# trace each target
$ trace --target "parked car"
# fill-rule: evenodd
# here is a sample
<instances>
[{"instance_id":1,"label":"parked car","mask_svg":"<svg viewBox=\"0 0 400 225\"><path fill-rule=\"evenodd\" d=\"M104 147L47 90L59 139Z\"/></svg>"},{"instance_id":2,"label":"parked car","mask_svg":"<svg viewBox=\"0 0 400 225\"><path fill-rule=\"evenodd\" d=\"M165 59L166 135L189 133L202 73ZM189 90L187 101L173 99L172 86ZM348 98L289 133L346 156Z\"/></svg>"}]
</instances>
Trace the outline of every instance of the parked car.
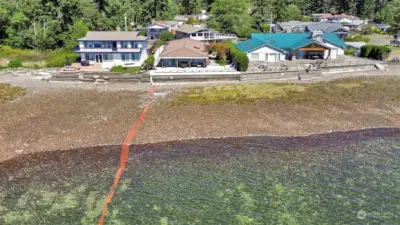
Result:
<instances>
[{"instance_id":1,"label":"parked car","mask_svg":"<svg viewBox=\"0 0 400 225\"><path fill-rule=\"evenodd\" d=\"M307 55L308 57L308 59L323 59L323 56L319 54L312 53Z\"/></svg>"}]
</instances>

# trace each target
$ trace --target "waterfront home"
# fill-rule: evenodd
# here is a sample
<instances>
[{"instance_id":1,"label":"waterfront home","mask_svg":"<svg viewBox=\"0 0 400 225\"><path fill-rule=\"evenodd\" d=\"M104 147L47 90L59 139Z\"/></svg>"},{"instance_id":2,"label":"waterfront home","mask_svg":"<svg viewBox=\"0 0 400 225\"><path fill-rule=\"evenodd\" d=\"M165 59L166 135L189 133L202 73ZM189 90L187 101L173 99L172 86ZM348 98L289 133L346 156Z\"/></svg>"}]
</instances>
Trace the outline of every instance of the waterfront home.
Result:
<instances>
[{"instance_id":1,"label":"waterfront home","mask_svg":"<svg viewBox=\"0 0 400 225\"><path fill-rule=\"evenodd\" d=\"M139 66L147 59L148 55L146 49L146 43L147 37L141 36L138 31L133 32L129 31L88 31L86 36L77 40L79 45L75 52L80 53L81 59L87 61L91 64L101 64L102 68L111 68L114 66Z\"/></svg>"},{"instance_id":2,"label":"waterfront home","mask_svg":"<svg viewBox=\"0 0 400 225\"><path fill-rule=\"evenodd\" d=\"M283 22L277 23L275 31L277 33L283 32L284 33L297 33L312 32L316 30L320 30L324 32L325 33L336 33L340 37L344 37L349 36L350 32L348 28L339 23L317 22L307 22L292 21L288 22Z\"/></svg>"},{"instance_id":3,"label":"waterfront home","mask_svg":"<svg viewBox=\"0 0 400 225\"><path fill-rule=\"evenodd\" d=\"M148 36L151 40L156 39L157 39L160 37L161 33L165 31L169 31L175 34L176 29L181 25L183 24L183 22L175 21L154 21L153 20L152 25L147 26L146 30L147 32L147 38Z\"/></svg>"},{"instance_id":4,"label":"waterfront home","mask_svg":"<svg viewBox=\"0 0 400 225\"><path fill-rule=\"evenodd\" d=\"M201 25L189 25L185 24L177 28L175 36L176 39L190 38L191 39L206 42L218 42L228 40L230 40L236 43L237 37L235 34L226 34L218 32Z\"/></svg>"},{"instance_id":5,"label":"waterfront home","mask_svg":"<svg viewBox=\"0 0 400 225\"><path fill-rule=\"evenodd\" d=\"M359 18L357 16L349 15L342 13L343 14L329 15L323 15L319 17L320 22L328 22L345 23L350 23L354 20L359 20Z\"/></svg>"},{"instance_id":6,"label":"waterfront home","mask_svg":"<svg viewBox=\"0 0 400 225\"><path fill-rule=\"evenodd\" d=\"M387 32L387 31L391 26L387 24L371 23L367 24L374 27L375 27L381 30L382 31Z\"/></svg>"},{"instance_id":7,"label":"waterfront home","mask_svg":"<svg viewBox=\"0 0 400 225\"><path fill-rule=\"evenodd\" d=\"M341 38L347 37L350 33L350 32L349 28L346 27L339 23L311 23L307 25L306 30L309 33L311 33L315 31L321 31L324 33L334 33L338 35Z\"/></svg>"},{"instance_id":8,"label":"waterfront home","mask_svg":"<svg viewBox=\"0 0 400 225\"><path fill-rule=\"evenodd\" d=\"M199 41L187 38L183 39L169 41L163 49L159 57L155 57L156 59L156 66L161 67L179 67L183 68L190 67L206 67L208 58L208 53L206 50L204 42Z\"/></svg>"},{"instance_id":9,"label":"waterfront home","mask_svg":"<svg viewBox=\"0 0 400 225\"><path fill-rule=\"evenodd\" d=\"M348 28L349 28L350 31L361 31L364 25L368 24L368 21L366 20L355 19L348 22L343 22L342 25Z\"/></svg>"},{"instance_id":10,"label":"waterfront home","mask_svg":"<svg viewBox=\"0 0 400 225\"><path fill-rule=\"evenodd\" d=\"M310 58L333 59L344 55L344 50L346 47L345 43L334 33L324 33L320 31L315 31L311 33L252 33L251 38L235 45L239 50L246 53L250 61L266 61L271 62L282 61L288 59L299 59Z\"/></svg>"},{"instance_id":11,"label":"waterfront home","mask_svg":"<svg viewBox=\"0 0 400 225\"><path fill-rule=\"evenodd\" d=\"M208 20L210 17L206 10L201 10L199 14L185 15L179 15L175 16L175 20L178 21L182 22L186 22L191 18L196 19L194 20L204 21Z\"/></svg>"},{"instance_id":12,"label":"waterfront home","mask_svg":"<svg viewBox=\"0 0 400 225\"><path fill-rule=\"evenodd\" d=\"M312 23L313 22L304 22L294 21L290 21L288 22L278 22L276 25L275 32L278 33L301 33L306 32L307 26L308 25Z\"/></svg>"}]
</instances>

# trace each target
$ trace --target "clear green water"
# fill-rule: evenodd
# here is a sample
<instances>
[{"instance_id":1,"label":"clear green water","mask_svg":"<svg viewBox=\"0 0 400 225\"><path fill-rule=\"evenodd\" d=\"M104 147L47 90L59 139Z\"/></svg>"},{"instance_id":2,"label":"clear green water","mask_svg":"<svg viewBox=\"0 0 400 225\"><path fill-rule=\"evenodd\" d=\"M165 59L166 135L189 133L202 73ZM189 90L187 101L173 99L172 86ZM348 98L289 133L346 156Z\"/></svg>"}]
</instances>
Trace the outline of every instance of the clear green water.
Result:
<instances>
[{"instance_id":1,"label":"clear green water","mask_svg":"<svg viewBox=\"0 0 400 225\"><path fill-rule=\"evenodd\" d=\"M213 141L201 144L197 142L190 146L177 144L149 149L137 155L128 170L112 204L107 219L108 224L400 224L400 141L376 140L336 147L325 148L320 146L313 149L306 146L290 149L271 149L263 143L262 139L226 141Z\"/></svg>"},{"instance_id":2,"label":"clear green water","mask_svg":"<svg viewBox=\"0 0 400 225\"><path fill-rule=\"evenodd\" d=\"M112 201L106 219L106 224L255 224L400 224L400 129L385 131L380 130L348 134L315 136L304 138L281 138L259 137L219 139L213 140L209 139L137 146L132 149L128 166ZM109 190L118 162L118 147L88 152L79 156L75 153L66 153L56 167L48 165L49 159L34 166L30 165L29 170L24 167L14 171L0 164L0 169L14 178L5 184L0 182L0 224L96 224L100 215L105 197Z\"/></svg>"}]
</instances>

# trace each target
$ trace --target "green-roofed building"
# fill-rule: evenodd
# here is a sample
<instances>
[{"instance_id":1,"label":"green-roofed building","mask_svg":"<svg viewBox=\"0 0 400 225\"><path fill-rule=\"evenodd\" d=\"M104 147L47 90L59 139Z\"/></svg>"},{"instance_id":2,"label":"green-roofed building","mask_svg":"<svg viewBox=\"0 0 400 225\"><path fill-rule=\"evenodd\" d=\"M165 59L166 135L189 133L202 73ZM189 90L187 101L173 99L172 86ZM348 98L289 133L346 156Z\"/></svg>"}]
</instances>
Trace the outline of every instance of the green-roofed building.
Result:
<instances>
[{"instance_id":1,"label":"green-roofed building","mask_svg":"<svg viewBox=\"0 0 400 225\"><path fill-rule=\"evenodd\" d=\"M312 33L252 33L250 39L236 44L236 46L240 51L245 52L248 56L250 61L282 61L288 59L300 59L309 58L334 59L340 56L344 55L344 50L346 46L343 40L338 37L335 33L324 33L320 31L315 31Z\"/></svg>"}]
</instances>

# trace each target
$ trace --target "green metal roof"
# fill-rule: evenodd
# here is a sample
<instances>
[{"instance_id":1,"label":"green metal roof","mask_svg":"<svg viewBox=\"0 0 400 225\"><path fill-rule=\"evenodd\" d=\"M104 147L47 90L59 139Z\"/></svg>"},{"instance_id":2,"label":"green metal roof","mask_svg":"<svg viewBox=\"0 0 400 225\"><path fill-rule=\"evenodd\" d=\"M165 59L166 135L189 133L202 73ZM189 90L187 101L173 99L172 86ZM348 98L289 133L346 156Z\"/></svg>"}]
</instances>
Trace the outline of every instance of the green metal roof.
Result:
<instances>
[{"instance_id":1,"label":"green metal roof","mask_svg":"<svg viewBox=\"0 0 400 225\"><path fill-rule=\"evenodd\" d=\"M240 51L245 52L249 52L261 47L267 45L279 50L292 51L299 48L310 44L314 42L311 37L313 35L310 33L251 33L251 39L236 44L236 46ZM323 34L323 39L327 42L339 47L345 48L346 46L343 40L340 39L336 34L332 33Z\"/></svg>"}]
</instances>

